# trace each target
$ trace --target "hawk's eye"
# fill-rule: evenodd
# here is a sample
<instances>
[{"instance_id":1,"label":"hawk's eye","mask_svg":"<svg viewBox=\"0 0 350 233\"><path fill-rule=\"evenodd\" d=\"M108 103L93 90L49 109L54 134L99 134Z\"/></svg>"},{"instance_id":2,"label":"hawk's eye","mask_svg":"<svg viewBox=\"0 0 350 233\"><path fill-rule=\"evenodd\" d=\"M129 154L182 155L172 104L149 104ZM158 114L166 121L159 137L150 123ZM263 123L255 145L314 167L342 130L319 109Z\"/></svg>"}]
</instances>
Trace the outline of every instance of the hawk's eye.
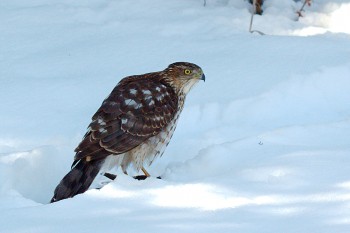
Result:
<instances>
[{"instance_id":1,"label":"hawk's eye","mask_svg":"<svg viewBox=\"0 0 350 233\"><path fill-rule=\"evenodd\" d=\"M184 73L187 75L191 74L191 70L187 69L186 70L185 68Z\"/></svg>"}]
</instances>

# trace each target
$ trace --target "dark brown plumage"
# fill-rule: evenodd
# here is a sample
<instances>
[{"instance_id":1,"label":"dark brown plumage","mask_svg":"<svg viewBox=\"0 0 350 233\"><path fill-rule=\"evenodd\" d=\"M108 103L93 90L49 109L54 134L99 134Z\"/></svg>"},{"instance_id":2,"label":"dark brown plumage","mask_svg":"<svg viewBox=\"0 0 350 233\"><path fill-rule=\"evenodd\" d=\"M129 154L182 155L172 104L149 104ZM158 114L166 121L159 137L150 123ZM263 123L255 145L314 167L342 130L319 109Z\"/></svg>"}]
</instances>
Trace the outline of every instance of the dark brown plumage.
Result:
<instances>
[{"instance_id":1,"label":"dark brown plumage","mask_svg":"<svg viewBox=\"0 0 350 233\"><path fill-rule=\"evenodd\" d=\"M123 171L127 174L127 168L131 165L137 170L141 169L148 175L143 167L145 162L151 163L156 157L161 155L169 141L176 127L177 121L183 107L186 95L199 80L204 80L204 75L201 68L195 64L183 62L178 62L170 65L163 71L127 77L121 80L111 93L103 102L101 106L93 116L87 132L75 151L76 153L71 171L65 176L56 188L51 202L62 200L84 192L88 189L98 173L103 174L107 172L114 166L121 166Z\"/></svg>"}]
</instances>

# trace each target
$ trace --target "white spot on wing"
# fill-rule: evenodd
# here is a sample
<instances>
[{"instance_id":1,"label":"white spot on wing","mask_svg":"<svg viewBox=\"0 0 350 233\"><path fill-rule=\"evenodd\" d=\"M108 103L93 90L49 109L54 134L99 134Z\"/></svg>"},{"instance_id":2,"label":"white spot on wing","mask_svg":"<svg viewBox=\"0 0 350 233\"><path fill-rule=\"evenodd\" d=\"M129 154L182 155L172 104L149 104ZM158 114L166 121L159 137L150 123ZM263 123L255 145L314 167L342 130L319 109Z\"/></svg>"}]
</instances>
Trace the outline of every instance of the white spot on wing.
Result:
<instances>
[{"instance_id":1,"label":"white spot on wing","mask_svg":"<svg viewBox=\"0 0 350 233\"><path fill-rule=\"evenodd\" d=\"M160 100L164 99L165 95L163 94L158 96L155 98L159 101L162 101Z\"/></svg>"},{"instance_id":2,"label":"white spot on wing","mask_svg":"<svg viewBox=\"0 0 350 233\"><path fill-rule=\"evenodd\" d=\"M128 120L126 118L122 118L122 124L126 124Z\"/></svg>"},{"instance_id":3,"label":"white spot on wing","mask_svg":"<svg viewBox=\"0 0 350 233\"><path fill-rule=\"evenodd\" d=\"M142 107L143 106L142 103L137 104L135 107L134 105L134 109L138 109Z\"/></svg>"},{"instance_id":4,"label":"white spot on wing","mask_svg":"<svg viewBox=\"0 0 350 233\"><path fill-rule=\"evenodd\" d=\"M99 131L101 133L103 133L107 131L103 128L100 128Z\"/></svg>"},{"instance_id":5,"label":"white spot on wing","mask_svg":"<svg viewBox=\"0 0 350 233\"><path fill-rule=\"evenodd\" d=\"M156 87L156 91L160 92L161 91L165 89L166 87L163 85L158 86Z\"/></svg>"},{"instance_id":6,"label":"white spot on wing","mask_svg":"<svg viewBox=\"0 0 350 233\"><path fill-rule=\"evenodd\" d=\"M130 89L130 93L134 95L136 95L137 94L137 90L135 89Z\"/></svg>"},{"instance_id":7,"label":"white spot on wing","mask_svg":"<svg viewBox=\"0 0 350 233\"><path fill-rule=\"evenodd\" d=\"M124 101L125 105L129 106L133 106L137 105L136 101L132 99L125 99Z\"/></svg>"},{"instance_id":8,"label":"white spot on wing","mask_svg":"<svg viewBox=\"0 0 350 233\"><path fill-rule=\"evenodd\" d=\"M142 90L142 93L145 95L151 95L152 94L150 90Z\"/></svg>"},{"instance_id":9,"label":"white spot on wing","mask_svg":"<svg viewBox=\"0 0 350 233\"><path fill-rule=\"evenodd\" d=\"M132 100L131 100L128 105L132 106L137 105L136 101Z\"/></svg>"},{"instance_id":10,"label":"white spot on wing","mask_svg":"<svg viewBox=\"0 0 350 233\"><path fill-rule=\"evenodd\" d=\"M100 118L98 120L98 124L102 126L106 125L106 122Z\"/></svg>"},{"instance_id":11,"label":"white spot on wing","mask_svg":"<svg viewBox=\"0 0 350 233\"><path fill-rule=\"evenodd\" d=\"M126 105L131 107L135 109L138 109L142 107L142 103L137 103L135 100L131 99L128 99L124 100L124 101Z\"/></svg>"}]
</instances>

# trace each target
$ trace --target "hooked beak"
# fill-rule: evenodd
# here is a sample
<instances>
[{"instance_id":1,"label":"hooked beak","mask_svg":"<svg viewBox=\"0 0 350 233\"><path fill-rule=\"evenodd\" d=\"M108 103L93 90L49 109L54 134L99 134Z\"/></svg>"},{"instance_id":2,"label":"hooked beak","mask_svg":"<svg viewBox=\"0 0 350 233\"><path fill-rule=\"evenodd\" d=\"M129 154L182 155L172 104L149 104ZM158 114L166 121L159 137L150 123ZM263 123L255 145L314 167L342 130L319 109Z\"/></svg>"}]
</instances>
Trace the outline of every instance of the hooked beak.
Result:
<instances>
[{"instance_id":1,"label":"hooked beak","mask_svg":"<svg viewBox=\"0 0 350 233\"><path fill-rule=\"evenodd\" d=\"M206 75L202 74L201 79L202 80L205 82L205 76Z\"/></svg>"}]
</instances>

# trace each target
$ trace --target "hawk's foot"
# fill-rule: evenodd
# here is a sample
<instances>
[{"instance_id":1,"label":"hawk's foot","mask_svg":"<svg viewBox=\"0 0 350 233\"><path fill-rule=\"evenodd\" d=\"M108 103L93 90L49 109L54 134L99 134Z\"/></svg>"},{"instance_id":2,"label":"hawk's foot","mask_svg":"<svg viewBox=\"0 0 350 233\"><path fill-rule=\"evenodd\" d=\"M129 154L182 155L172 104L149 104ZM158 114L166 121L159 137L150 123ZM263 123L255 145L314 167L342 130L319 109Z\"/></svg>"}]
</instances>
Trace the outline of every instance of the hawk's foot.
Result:
<instances>
[{"instance_id":1,"label":"hawk's foot","mask_svg":"<svg viewBox=\"0 0 350 233\"><path fill-rule=\"evenodd\" d=\"M103 175L111 180L115 180L117 176L117 175L109 173L104 173Z\"/></svg>"},{"instance_id":2,"label":"hawk's foot","mask_svg":"<svg viewBox=\"0 0 350 233\"><path fill-rule=\"evenodd\" d=\"M134 179L140 180L144 180L148 178L150 176L143 175L139 175L137 176L133 176ZM157 176L159 177L155 177L158 179L162 179L161 176Z\"/></svg>"},{"instance_id":3,"label":"hawk's foot","mask_svg":"<svg viewBox=\"0 0 350 233\"><path fill-rule=\"evenodd\" d=\"M148 178L148 176L144 175L140 175L136 176L133 176L134 179L140 180L144 180Z\"/></svg>"}]
</instances>

